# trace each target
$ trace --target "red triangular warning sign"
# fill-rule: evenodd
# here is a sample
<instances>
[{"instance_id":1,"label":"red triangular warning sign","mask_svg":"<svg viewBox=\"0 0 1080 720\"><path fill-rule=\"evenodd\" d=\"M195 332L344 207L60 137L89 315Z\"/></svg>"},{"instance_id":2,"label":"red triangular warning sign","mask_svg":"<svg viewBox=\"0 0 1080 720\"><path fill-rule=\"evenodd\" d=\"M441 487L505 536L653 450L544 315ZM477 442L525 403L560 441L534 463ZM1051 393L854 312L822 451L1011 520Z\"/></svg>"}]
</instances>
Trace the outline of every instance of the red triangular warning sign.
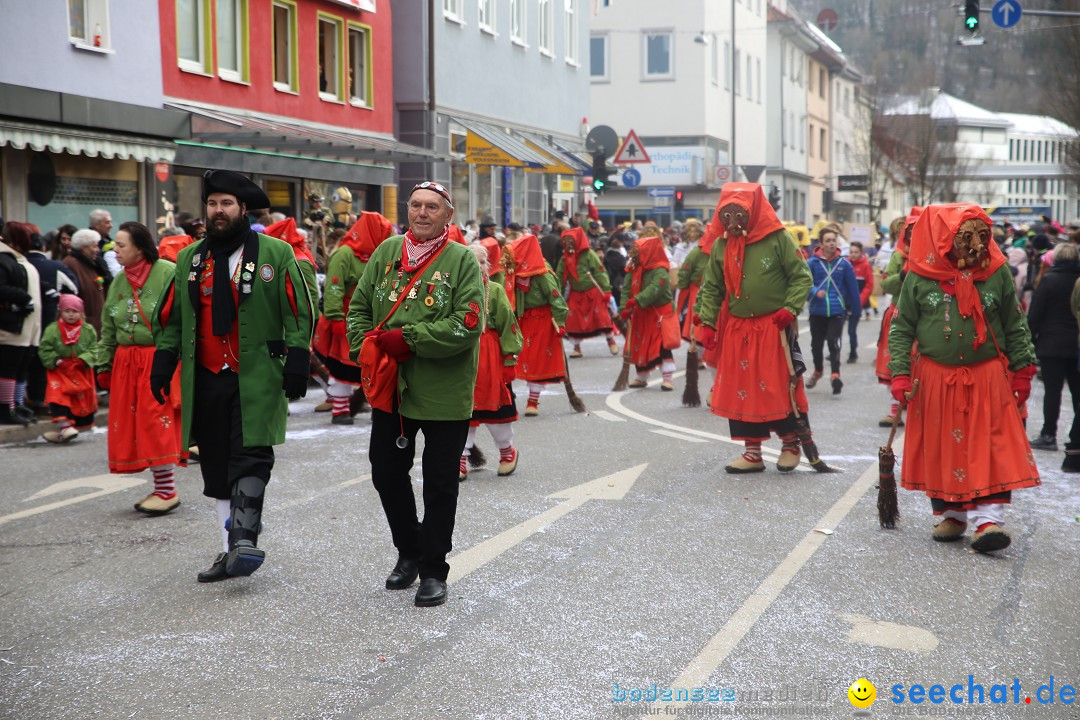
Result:
<instances>
[{"instance_id":1,"label":"red triangular warning sign","mask_svg":"<svg viewBox=\"0 0 1080 720\"><path fill-rule=\"evenodd\" d=\"M650 164L651 162L643 144L636 134L635 130L630 130L623 143L616 153L613 159L613 163L618 164Z\"/></svg>"}]
</instances>

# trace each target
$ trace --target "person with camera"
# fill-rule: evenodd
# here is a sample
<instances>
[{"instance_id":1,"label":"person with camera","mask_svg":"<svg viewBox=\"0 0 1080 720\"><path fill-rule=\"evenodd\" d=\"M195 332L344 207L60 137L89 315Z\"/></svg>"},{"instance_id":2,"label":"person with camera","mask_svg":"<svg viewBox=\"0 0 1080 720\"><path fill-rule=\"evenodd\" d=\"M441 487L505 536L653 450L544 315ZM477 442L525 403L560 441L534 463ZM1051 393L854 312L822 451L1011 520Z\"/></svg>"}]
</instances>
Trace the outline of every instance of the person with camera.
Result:
<instances>
[{"instance_id":1,"label":"person with camera","mask_svg":"<svg viewBox=\"0 0 1080 720\"><path fill-rule=\"evenodd\" d=\"M247 210L271 205L263 189L241 174L217 169L203 174L203 195L208 223L207 239L185 247L178 255L173 281L160 305L149 385L156 401L164 406L175 369L181 360L182 448L189 448L191 437L197 438L205 495L215 499L224 548L208 569L197 576L200 583L253 574L263 563L266 553L257 547L265 491L274 463L273 445L284 443L288 402L306 395L313 310L293 249L287 244L254 232L248 223Z\"/></svg>"},{"instance_id":2,"label":"person with camera","mask_svg":"<svg viewBox=\"0 0 1080 720\"><path fill-rule=\"evenodd\" d=\"M16 398L24 393L30 358L30 347L38 345L41 334L41 306L39 273L26 257L31 245L32 227L23 223L9 222L4 225L0 243L0 425L29 425L33 420L33 413L21 406L21 397L17 403Z\"/></svg>"}]
</instances>

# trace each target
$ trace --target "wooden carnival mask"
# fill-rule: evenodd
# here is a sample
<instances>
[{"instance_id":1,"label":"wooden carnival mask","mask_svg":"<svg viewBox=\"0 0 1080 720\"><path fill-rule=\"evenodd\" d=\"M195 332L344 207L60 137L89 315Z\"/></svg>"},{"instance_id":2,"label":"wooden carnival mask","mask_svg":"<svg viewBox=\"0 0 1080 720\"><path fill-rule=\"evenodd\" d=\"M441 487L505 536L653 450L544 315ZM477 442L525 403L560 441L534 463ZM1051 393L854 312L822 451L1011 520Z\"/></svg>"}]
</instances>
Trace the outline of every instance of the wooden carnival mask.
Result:
<instances>
[{"instance_id":1,"label":"wooden carnival mask","mask_svg":"<svg viewBox=\"0 0 1080 720\"><path fill-rule=\"evenodd\" d=\"M725 228L727 236L734 237L745 235L748 228L749 217L749 213L743 206L732 203L723 206L717 211L717 215L720 222Z\"/></svg>"},{"instance_id":2,"label":"wooden carnival mask","mask_svg":"<svg viewBox=\"0 0 1080 720\"><path fill-rule=\"evenodd\" d=\"M948 258L960 269L989 266L989 244L991 240L991 231L987 224L982 219L970 219L962 223L953 241L953 247L948 254Z\"/></svg>"},{"instance_id":3,"label":"wooden carnival mask","mask_svg":"<svg viewBox=\"0 0 1080 720\"><path fill-rule=\"evenodd\" d=\"M560 238L561 247L563 252L571 254L575 252L574 242L574 238L569 235L565 235Z\"/></svg>"}]
</instances>

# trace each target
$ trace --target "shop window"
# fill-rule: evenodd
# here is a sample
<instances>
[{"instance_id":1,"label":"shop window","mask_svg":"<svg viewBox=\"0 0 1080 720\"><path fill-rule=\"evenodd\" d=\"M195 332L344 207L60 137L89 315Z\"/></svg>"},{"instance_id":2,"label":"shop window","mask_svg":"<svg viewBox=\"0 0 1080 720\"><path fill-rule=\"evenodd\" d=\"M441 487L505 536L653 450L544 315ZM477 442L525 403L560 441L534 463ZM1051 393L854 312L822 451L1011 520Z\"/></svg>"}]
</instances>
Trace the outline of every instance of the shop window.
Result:
<instances>
[{"instance_id":1,"label":"shop window","mask_svg":"<svg viewBox=\"0 0 1080 720\"><path fill-rule=\"evenodd\" d=\"M176 0L176 18L178 62L180 68L186 71L211 74L213 69L209 42L210 0Z\"/></svg>"},{"instance_id":2,"label":"shop window","mask_svg":"<svg viewBox=\"0 0 1080 720\"><path fill-rule=\"evenodd\" d=\"M79 47L86 49L93 48L103 50L111 49L111 44L109 32L108 9L107 0L68 0L68 13L69 37L72 43Z\"/></svg>"},{"instance_id":3,"label":"shop window","mask_svg":"<svg viewBox=\"0 0 1080 720\"><path fill-rule=\"evenodd\" d=\"M371 91L372 85L372 65L371 32L370 26L350 23L348 30L349 95L351 104L370 107L374 104Z\"/></svg>"},{"instance_id":4,"label":"shop window","mask_svg":"<svg viewBox=\"0 0 1080 720\"><path fill-rule=\"evenodd\" d=\"M217 0L216 22L217 26L217 43L218 73L223 79L240 82L249 81L248 60L248 0Z\"/></svg>"},{"instance_id":5,"label":"shop window","mask_svg":"<svg viewBox=\"0 0 1080 720\"><path fill-rule=\"evenodd\" d=\"M325 100L338 101L344 101L343 65L342 44L343 21L337 17L328 15L320 12L318 16L318 31L319 87L320 97Z\"/></svg>"},{"instance_id":6,"label":"shop window","mask_svg":"<svg viewBox=\"0 0 1080 720\"><path fill-rule=\"evenodd\" d=\"M298 72L296 5L282 0L274 0L272 14L274 85L276 89L295 93L299 91Z\"/></svg>"}]
</instances>

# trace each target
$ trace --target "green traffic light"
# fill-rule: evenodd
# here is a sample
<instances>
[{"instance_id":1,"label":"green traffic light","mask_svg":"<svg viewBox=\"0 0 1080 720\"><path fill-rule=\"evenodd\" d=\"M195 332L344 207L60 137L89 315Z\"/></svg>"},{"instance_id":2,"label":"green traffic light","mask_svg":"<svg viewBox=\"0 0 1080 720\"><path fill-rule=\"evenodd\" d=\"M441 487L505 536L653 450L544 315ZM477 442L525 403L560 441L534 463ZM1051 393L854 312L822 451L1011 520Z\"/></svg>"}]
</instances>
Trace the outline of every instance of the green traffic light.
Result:
<instances>
[{"instance_id":1,"label":"green traffic light","mask_svg":"<svg viewBox=\"0 0 1080 720\"><path fill-rule=\"evenodd\" d=\"M598 179L594 179L592 184L595 191L601 191L605 188L606 182L603 180Z\"/></svg>"},{"instance_id":2,"label":"green traffic light","mask_svg":"<svg viewBox=\"0 0 1080 720\"><path fill-rule=\"evenodd\" d=\"M974 17L968 17L965 21L966 26L969 30L973 30L977 29L979 22L978 18Z\"/></svg>"}]
</instances>

